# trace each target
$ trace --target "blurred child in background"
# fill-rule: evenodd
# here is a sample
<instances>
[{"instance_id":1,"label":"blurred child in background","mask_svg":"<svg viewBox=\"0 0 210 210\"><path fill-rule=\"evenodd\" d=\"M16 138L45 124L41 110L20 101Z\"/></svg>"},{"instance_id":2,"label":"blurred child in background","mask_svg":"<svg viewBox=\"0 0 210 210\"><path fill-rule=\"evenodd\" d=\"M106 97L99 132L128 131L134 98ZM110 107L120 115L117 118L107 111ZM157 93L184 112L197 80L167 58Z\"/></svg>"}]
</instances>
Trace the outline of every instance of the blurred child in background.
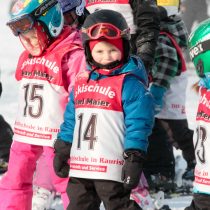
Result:
<instances>
[{"instance_id":1,"label":"blurred child in background","mask_svg":"<svg viewBox=\"0 0 210 210\"><path fill-rule=\"evenodd\" d=\"M197 75L200 77L199 88L199 101L196 118L196 126L194 138L194 142L196 158L195 175L194 185L193 192L193 199L190 206L184 209L187 210L210 210L210 192L209 188L210 172L210 155L208 151L210 147L210 64L209 60L210 56L210 19L207 19L199 24L191 34L189 38L190 57L195 66Z\"/></svg>"},{"instance_id":2,"label":"blurred child in background","mask_svg":"<svg viewBox=\"0 0 210 210\"><path fill-rule=\"evenodd\" d=\"M156 49L155 60L152 70L152 81L150 85L150 90L154 97L155 101L155 109L156 113L155 120L155 125L152 134L149 139L148 159L145 161L144 168L145 175L152 190L172 190L176 189L176 184L174 183L175 173L175 161L173 151L173 145L177 148L181 149L183 156L187 163L187 169L183 178L193 180L194 176L193 175L195 160L193 141L193 131L189 129L185 110L186 92L187 81L186 66L183 54L183 50L187 48L188 43L187 42L188 34L185 26L179 14L180 0L171 0L167 1L158 0L157 2L159 9L161 22L160 27L160 34L158 38L158 45Z\"/></svg>"}]
</instances>

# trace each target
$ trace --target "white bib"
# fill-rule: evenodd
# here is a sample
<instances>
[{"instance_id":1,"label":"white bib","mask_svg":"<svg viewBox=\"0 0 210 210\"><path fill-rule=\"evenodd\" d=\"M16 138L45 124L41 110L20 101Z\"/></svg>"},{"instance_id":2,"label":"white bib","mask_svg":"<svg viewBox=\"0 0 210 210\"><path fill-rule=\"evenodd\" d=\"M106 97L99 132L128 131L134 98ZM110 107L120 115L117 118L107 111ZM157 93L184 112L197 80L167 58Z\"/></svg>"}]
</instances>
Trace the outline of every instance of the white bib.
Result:
<instances>
[{"instance_id":1,"label":"white bib","mask_svg":"<svg viewBox=\"0 0 210 210\"><path fill-rule=\"evenodd\" d=\"M163 107L160 113L159 113L155 116L160 119L175 119L173 120L180 119L186 119L186 112L185 108L186 98L187 78L187 72L185 71L186 72L182 72L180 76L176 76L171 82L170 88L166 91L164 98L163 105Z\"/></svg>"}]
</instances>

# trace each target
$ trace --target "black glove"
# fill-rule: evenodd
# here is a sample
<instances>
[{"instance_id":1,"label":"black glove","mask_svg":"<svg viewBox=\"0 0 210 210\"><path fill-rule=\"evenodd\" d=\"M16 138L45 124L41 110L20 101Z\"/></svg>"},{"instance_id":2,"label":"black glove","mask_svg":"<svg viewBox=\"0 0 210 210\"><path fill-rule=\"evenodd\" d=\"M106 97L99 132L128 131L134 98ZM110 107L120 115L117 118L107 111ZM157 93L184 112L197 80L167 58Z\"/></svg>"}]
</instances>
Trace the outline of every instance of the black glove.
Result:
<instances>
[{"instance_id":1,"label":"black glove","mask_svg":"<svg viewBox=\"0 0 210 210\"><path fill-rule=\"evenodd\" d=\"M138 185L143 168L143 162L145 158L145 153L141 151L135 150L128 150L124 152L123 156L125 160L122 170L122 173L121 178L124 183L124 188L130 190L134 189Z\"/></svg>"},{"instance_id":2,"label":"black glove","mask_svg":"<svg viewBox=\"0 0 210 210\"><path fill-rule=\"evenodd\" d=\"M68 162L68 161L70 158L70 152L72 144L58 139L55 142L54 147L55 151L54 149L55 156L53 162L54 172L55 170L56 175L62 178L64 178L68 177L69 172L70 168Z\"/></svg>"}]
</instances>

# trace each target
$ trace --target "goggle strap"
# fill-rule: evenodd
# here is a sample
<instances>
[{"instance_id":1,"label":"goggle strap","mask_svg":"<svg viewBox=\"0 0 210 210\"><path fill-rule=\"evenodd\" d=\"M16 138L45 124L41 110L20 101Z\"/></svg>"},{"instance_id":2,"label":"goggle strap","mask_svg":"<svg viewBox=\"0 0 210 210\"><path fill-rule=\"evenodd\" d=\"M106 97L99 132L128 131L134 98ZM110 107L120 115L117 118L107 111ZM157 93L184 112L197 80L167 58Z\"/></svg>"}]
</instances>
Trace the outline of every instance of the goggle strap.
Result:
<instances>
[{"instance_id":1,"label":"goggle strap","mask_svg":"<svg viewBox=\"0 0 210 210\"><path fill-rule=\"evenodd\" d=\"M194 58L201 54L202 53L203 53L209 50L210 48L210 39L206 40L202 42L197 43L193 48L192 46L189 50L190 52L190 56L193 61L194 59Z\"/></svg>"},{"instance_id":2,"label":"goggle strap","mask_svg":"<svg viewBox=\"0 0 210 210\"><path fill-rule=\"evenodd\" d=\"M31 13L35 18L38 18L39 17L45 13L59 2L56 0L49 0L42 3L42 4Z\"/></svg>"}]
</instances>

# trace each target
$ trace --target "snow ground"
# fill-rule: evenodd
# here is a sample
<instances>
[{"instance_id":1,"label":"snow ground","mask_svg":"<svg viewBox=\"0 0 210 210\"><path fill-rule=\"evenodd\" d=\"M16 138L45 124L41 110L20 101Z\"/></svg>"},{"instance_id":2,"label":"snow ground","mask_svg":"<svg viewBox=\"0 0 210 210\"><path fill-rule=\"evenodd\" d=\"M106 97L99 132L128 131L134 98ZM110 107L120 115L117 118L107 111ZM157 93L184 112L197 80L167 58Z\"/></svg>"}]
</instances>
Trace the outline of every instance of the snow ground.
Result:
<instances>
[{"instance_id":1,"label":"snow ground","mask_svg":"<svg viewBox=\"0 0 210 210\"><path fill-rule=\"evenodd\" d=\"M12 126L14 124L14 120L15 114L17 110L17 91L18 89L17 84L14 78L14 72L16 67L18 56L22 49L21 45L19 43L19 39L12 34L10 30L6 25L6 21L9 19L8 12L9 0L4 1L0 0L0 6L1 10L0 15L1 22L0 23L1 26L0 41L1 46L0 51L0 65L1 73L0 78L2 82L3 86L3 93L0 102L0 115L1 113ZM191 68L188 73L189 74L189 78L187 90L187 100L186 104L187 110L187 115L189 123L190 128L194 128L194 120L195 112L197 97L195 93L191 90L191 86L197 81L197 77ZM170 199L166 199L165 202L167 204L174 210L182 210L189 204L191 200L190 196L186 197L181 197ZM52 207L58 210L63 210L61 204L61 200L57 200L54 202ZM183 168L187 167L185 162L182 158L181 167ZM181 152L175 150L175 155L180 155ZM102 207L101 210L105 208Z\"/></svg>"}]
</instances>

